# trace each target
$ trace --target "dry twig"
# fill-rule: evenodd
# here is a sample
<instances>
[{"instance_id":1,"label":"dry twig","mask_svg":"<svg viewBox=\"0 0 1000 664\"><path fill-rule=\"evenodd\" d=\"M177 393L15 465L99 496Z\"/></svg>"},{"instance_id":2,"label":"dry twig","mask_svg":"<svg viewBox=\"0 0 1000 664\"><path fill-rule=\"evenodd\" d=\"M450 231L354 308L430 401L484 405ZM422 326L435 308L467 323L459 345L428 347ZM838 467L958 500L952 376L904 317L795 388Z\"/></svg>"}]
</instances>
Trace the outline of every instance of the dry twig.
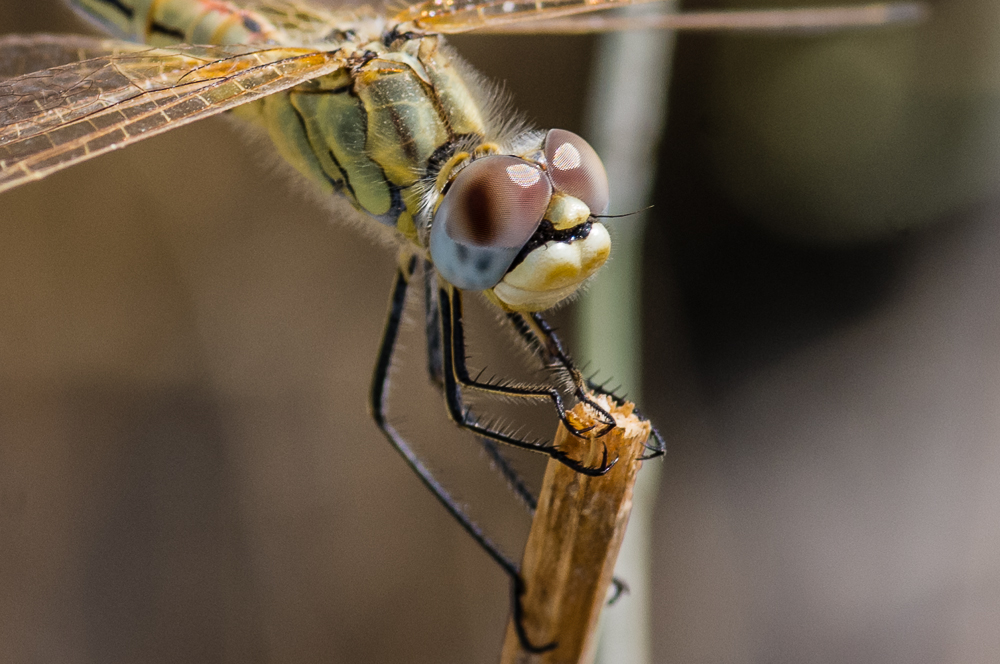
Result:
<instances>
[{"instance_id":1,"label":"dry twig","mask_svg":"<svg viewBox=\"0 0 1000 664\"><path fill-rule=\"evenodd\" d=\"M553 460L549 461L522 565L526 591L523 597L524 628L535 645L557 642L557 648L543 654L531 654L523 651L512 622L508 627L501 660L502 664L582 664L592 661L598 620L606 599L615 563L630 513L633 487L650 430L649 424L633 415L633 404L618 405L599 396L594 398L614 415L617 427L602 438L581 440L571 435L560 425L554 444L590 465L600 464L604 444L608 449L609 459L619 457L619 462L603 477L590 477L580 474ZM580 404L571 413L575 419L589 424L590 416Z\"/></svg>"}]
</instances>

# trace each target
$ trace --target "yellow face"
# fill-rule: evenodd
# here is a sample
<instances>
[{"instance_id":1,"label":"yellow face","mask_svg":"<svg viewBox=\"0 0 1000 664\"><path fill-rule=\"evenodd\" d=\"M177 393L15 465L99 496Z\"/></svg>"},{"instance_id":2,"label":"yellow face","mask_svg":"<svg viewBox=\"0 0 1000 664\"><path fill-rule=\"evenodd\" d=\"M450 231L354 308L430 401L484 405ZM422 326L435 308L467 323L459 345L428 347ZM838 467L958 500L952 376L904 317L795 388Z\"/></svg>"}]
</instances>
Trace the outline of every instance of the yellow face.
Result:
<instances>
[{"instance_id":1,"label":"yellow face","mask_svg":"<svg viewBox=\"0 0 1000 664\"><path fill-rule=\"evenodd\" d=\"M504 310L526 312L543 311L574 293L608 258L611 242L606 228L593 216L605 212L608 205L607 175L596 153L582 138L564 130L551 130L532 148L522 151L523 156L493 154L469 159L441 188L444 193L432 219L429 246L431 257L439 273L447 281L462 290L482 290Z\"/></svg>"},{"instance_id":2,"label":"yellow face","mask_svg":"<svg viewBox=\"0 0 1000 664\"><path fill-rule=\"evenodd\" d=\"M529 251L522 261L507 272L501 281L492 290L492 294L504 308L514 311L533 312L545 310L571 295L605 263L610 253L610 237L604 225L596 221L589 223L589 232L582 236L590 217L589 208L579 200L568 196L562 195L554 198L545 218L556 229L575 232L577 236L566 240L552 239Z\"/></svg>"}]
</instances>

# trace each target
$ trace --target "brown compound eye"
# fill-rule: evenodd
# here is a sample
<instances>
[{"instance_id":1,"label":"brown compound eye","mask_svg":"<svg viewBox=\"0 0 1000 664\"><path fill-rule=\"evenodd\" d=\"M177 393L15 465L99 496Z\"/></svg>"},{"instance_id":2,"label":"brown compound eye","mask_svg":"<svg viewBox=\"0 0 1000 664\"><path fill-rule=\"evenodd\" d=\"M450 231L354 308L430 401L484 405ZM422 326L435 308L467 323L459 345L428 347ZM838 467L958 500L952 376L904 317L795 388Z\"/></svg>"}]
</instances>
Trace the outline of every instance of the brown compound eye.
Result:
<instances>
[{"instance_id":1,"label":"brown compound eye","mask_svg":"<svg viewBox=\"0 0 1000 664\"><path fill-rule=\"evenodd\" d=\"M544 148L550 176L556 189L580 200L588 206L592 214L602 214L607 211L610 199L608 179L603 163L595 151L583 138L569 131L558 129L551 129L546 136Z\"/></svg>"},{"instance_id":2,"label":"brown compound eye","mask_svg":"<svg viewBox=\"0 0 1000 664\"><path fill-rule=\"evenodd\" d=\"M551 199L552 184L543 171L529 162L511 156L488 156L475 161L458 173L435 214L431 229L430 250L433 262L443 277L458 288L469 290L483 290L495 286L503 277L516 256L538 228Z\"/></svg>"},{"instance_id":3,"label":"brown compound eye","mask_svg":"<svg viewBox=\"0 0 1000 664\"><path fill-rule=\"evenodd\" d=\"M506 156L491 156L477 160L461 171L449 189L436 215L436 226L444 225L450 238L468 245L494 247L521 247L536 229L547 207L551 193L551 184L539 168L518 158Z\"/></svg>"}]
</instances>

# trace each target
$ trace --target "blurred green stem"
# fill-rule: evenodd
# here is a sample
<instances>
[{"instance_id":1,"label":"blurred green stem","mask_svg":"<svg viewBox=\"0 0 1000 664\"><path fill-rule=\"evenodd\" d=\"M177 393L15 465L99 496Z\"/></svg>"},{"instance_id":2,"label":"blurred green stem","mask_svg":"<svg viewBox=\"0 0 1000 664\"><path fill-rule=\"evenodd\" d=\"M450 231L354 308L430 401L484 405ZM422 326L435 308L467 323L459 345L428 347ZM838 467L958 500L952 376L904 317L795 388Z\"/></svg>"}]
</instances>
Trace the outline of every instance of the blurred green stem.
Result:
<instances>
[{"instance_id":1,"label":"blurred green stem","mask_svg":"<svg viewBox=\"0 0 1000 664\"><path fill-rule=\"evenodd\" d=\"M605 34L599 41L589 106L588 138L602 157L611 181L613 213L633 212L649 205L660 136L665 121L667 90L675 35L664 30ZM580 332L581 361L592 371L599 370L597 382L612 378L609 387L621 386L620 392L638 403L642 378L641 331L642 312L641 291L643 226L647 215L641 212L611 223L613 236L611 260L581 299L577 308L577 328ZM651 664L650 549L650 525L659 475L660 461L649 462L638 476L629 528L616 567L616 574L630 585L631 593L603 615L597 661L610 664Z\"/></svg>"}]
</instances>

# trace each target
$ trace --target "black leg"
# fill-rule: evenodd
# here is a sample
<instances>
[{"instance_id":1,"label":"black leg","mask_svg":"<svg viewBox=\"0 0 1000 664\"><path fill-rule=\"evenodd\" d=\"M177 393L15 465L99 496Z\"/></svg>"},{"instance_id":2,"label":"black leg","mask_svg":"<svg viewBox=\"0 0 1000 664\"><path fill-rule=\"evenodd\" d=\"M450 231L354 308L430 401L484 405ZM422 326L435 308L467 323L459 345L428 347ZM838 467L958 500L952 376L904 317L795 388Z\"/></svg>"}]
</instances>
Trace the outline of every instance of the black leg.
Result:
<instances>
[{"instance_id":1,"label":"black leg","mask_svg":"<svg viewBox=\"0 0 1000 664\"><path fill-rule=\"evenodd\" d=\"M624 580L615 577L611 580L614 587L614 591L611 598L607 601L607 605L610 606L614 604L624 595L629 593L630 589L628 585Z\"/></svg>"},{"instance_id":2,"label":"black leg","mask_svg":"<svg viewBox=\"0 0 1000 664\"><path fill-rule=\"evenodd\" d=\"M515 330L531 351L546 367L554 367L561 371L573 385L578 398L582 399L579 392L587 390L606 395L619 402L624 400L612 391L585 378L569 357L556 333L540 315L536 313L525 315L518 313L511 313L507 316ZM652 444L645 446L649 452L640 459L645 460L662 456L666 450L665 440L650 421ZM638 417L645 419L640 411L637 407L634 411Z\"/></svg>"},{"instance_id":3,"label":"black leg","mask_svg":"<svg viewBox=\"0 0 1000 664\"><path fill-rule=\"evenodd\" d=\"M479 525L472 520L420 460L405 440L387 420L386 410L389 387L389 373L397 339L410 280L413 276L417 261L414 257L405 269L399 270L392 292L389 311L373 376L370 394L370 407L376 423L394 449L403 457L404 461L452 516L473 539L510 577L512 586L512 602L515 628L522 646L527 652L540 653L556 648L558 643L551 643L540 646L533 645L524 630L522 605L523 585L517 565L504 554L485 534ZM528 495L534 505L534 498Z\"/></svg>"},{"instance_id":4,"label":"black leg","mask_svg":"<svg viewBox=\"0 0 1000 664\"><path fill-rule=\"evenodd\" d=\"M499 446L494 440L480 436L474 436L506 481L513 492L517 497L528 509L533 516L537 509L537 498L526 485L523 479L500 450ZM611 581L614 585L614 591L607 605L613 605L624 594L628 593L629 589L626 582L616 577ZM428 309L425 319L429 321L440 321L440 312L430 310L439 306L437 298L432 294L428 294L425 298L425 305ZM440 347L441 339L440 334L436 334L432 337L428 336L429 356L439 358L443 355ZM530 341L536 341L532 336Z\"/></svg>"},{"instance_id":5,"label":"black leg","mask_svg":"<svg viewBox=\"0 0 1000 664\"><path fill-rule=\"evenodd\" d=\"M455 350L454 367L456 381L463 388L472 389L496 396L519 398L551 400L561 421L570 433L579 437L595 427L578 428L567 417L562 395L555 387L547 385L529 385L498 381L490 381L484 382L470 376L466 364L466 359L461 294L456 290L449 290L450 297L445 301L442 293L442 301L450 302L452 346ZM613 429L614 423L609 414L598 408L599 414L608 421Z\"/></svg>"},{"instance_id":6,"label":"black leg","mask_svg":"<svg viewBox=\"0 0 1000 664\"><path fill-rule=\"evenodd\" d=\"M608 463L608 452L605 446L601 464L596 467L589 467L569 457L566 453L551 445L537 441L527 441L488 425L480 424L463 405L460 384L465 386L468 379L470 385L497 395L526 396L533 398L551 398L548 392L538 393L531 388L483 384L472 381L469 377L465 363L465 352L461 308L461 293L449 287L439 289L439 300L442 310L442 333L444 368L444 391L449 414L458 425L478 435L515 447L545 454L582 474L597 476L607 473L617 460Z\"/></svg>"},{"instance_id":7,"label":"black leg","mask_svg":"<svg viewBox=\"0 0 1000 664\"><path fill-rule=\"evenodd\" d=\"M529 349L540 361L544 367L554 368L562 373L572 384L577 393L584 387L596 393L607 395L616 401L621 402L622 398L584 378L569 357L556 333L539 314L531 314L530 322L520 313L510 313L507 317L519 336ZM655 442L654 446L646 446L650 453L640 459L645 460L661 456L665 453L665 443L650 421L651 435ZM607 603L611 605L615 603L625 594L629 592L628 583L616 577L612 581L615 590ZM643 417L636 407L634 411L639 418Z\"/></svg>"},{"instance_id":8,"label":"black leg","mask_svg":"<svg viewBox=\"0 0 1000 664\"><path fill-rule=\"evenodd\" d=\"M588 393L586 380L569 357L555 333L539 314L530 314L528 318L519 313L510 313L506 315L522 339L547 368L554 369L572 390L576 398L598 413L604 421L604 427L597 433L598 437L602 436L611 431L615 425L614 420L606 410L591 399Z\"/></svg>"},{"instance_id":9,"label":"black leg","mask_svg":"<svg viewBox=\"0 0 1000 664\"><path fill-rule=\"evenodd\" d=\"M389 383L389 372L401 321L407 290L415 265L415 258L406 271L400 269L393 288L390 306L371 386L370 405L375 422L393 447L424 484L446 509L485 551L511 576L517 576L518 568L483 532L479 526L468 516L412 450L409 445L387 420L386 411Z\"/></svg>"},{"instance_id":10,"label":"black leg","mask_svg":"<svg viewBox=\"0 0 1000 664\"><path fill-rule=\"evenodd\" d=\"M430 381L443 391L444 386L443 371L443 354L441 338L441 315L436 286L437 280L430 263L423 262L423 269L425 289L424 297L428 367ZM473 437L482 447L518 499L527 507L533 515L537 507L537 500L520 475L503 454L494 440L479 436Z\"/></svg>"},{"instance_id":11,"label":"black leg","mask_svg":"<svg viewBox=\"0 0 1000 664\"><path fill-rule=\"evenodd\" d=\"M433 266L425 261L421 260L424 286L425 318L425 327L427 348L428 373L432 383L440 388L444 386L441 335L441 319L440 308L437 298L437 278Z\"/></svg>"}]
</instances>

